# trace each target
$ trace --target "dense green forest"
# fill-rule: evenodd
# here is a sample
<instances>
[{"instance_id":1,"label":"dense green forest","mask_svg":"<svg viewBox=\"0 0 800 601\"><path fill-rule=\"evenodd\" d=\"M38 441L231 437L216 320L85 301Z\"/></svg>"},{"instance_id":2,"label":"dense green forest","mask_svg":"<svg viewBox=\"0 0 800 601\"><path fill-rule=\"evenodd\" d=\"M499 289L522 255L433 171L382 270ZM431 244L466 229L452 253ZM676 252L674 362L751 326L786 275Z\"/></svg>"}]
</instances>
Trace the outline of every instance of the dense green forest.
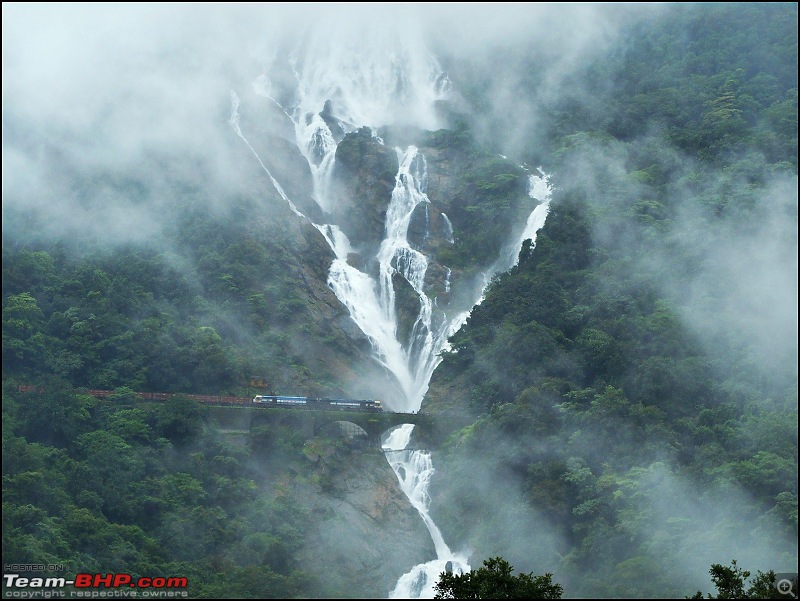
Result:
<instances>
[{"instance_id":1,"label":"dense green forest","mask_svg":"<svg viewBox=\"0 0 800 601\"><path fill-rule=\"evenodd\" d=\"M632 30L622 50L583 69L571 81L583 96L572 103L554 105L543 161L555 184L553 207L533 249L524 245L518 266L495 279L435 373L424 409L436 412L470 411L476 423L450 437L435 487L434 515L459 540L485 556L501 553L522 570L553 571L568 593L584 595L683 595L680 576L693 561L699 566L726 559L709 554L721 544L734 556L750 544L763 549L747 562L772 557L776 564L759 568L793 571L797 564L797 348L796 344L797 152L796 7L707 5L674 11L654 28L650 22ZM759 245L775 248L785 267L762 279L774 266L759 262ZM785 307L776 304L784 284L794 291Z\"/></svg>"},{"instance_id":2,"label":"dense green forest","mask_svg":"<svg viewBox=\"0 0 800 601\"><path fill-rule=\"evenodd\" d=\"M227 597L324 595L310 574L302 571L288 552L303 537L304 513L292 499L273 489L272 478L256 469L256 459L269 451L269 443L256 441L252 449L234 445L210 430L204 430L204 417L194 402L179 399L154 408L126 403L126 390L120 390L113 403L98 402L50 379L48 391L33 400L7 386L4 390L4 454L3 555L20 563L63 565L68 573L118 571L140 576L187 576L191 597ZM288 466L303 451L291 430L282 434L279 444Z\"/></svg>"},{"instance_id":3,"label":"dense green forest","mask_svg":"<svg viewBox=\"0 0 800 601\"><path fill-rule=\"evenodd\" d=\"M449 56L444 60L464 103L450 109L452 128L421 134L416 143L444 156L466 157L457 192L471 201L451 212L457 239L434 249L441 264L468 271L497 247L503 222L524 200L524 172L496 152L547 172L554 187L549 216L534 245L524 243L516 268L496 276L438 366L421 410L441 417L431 513L453 548L471 549L475 558L503 556L522 574L552 574L565 596L683 597L708 588L708 567L735 559L752 570L797 570L797 4L701 4L668 6L622 27L616 42L564 76L556 93L547 84L551 75L542 57L498 42L488 66ZM276 424L233 434L222 431L213 415L180 397L160 406L135 403L132 390L250 395L249 376L263 374L280 393L341 394L368 369L369 343L345 325L347 314L324 283L332 255L315 230L293 225L287 210L254 220L264 207L244 185L223 199L226 208L181 184L174 186L160 241L117 241L37 236L37 216L4 203L2 286L3 436L3 562L64 564L68 571L128 572L144 576L188 576L192 597L344 597L382 594L377 582L358 585L358 573L328 573L309 563L312 534L326 512L311 496L344 497L336 482L350 463L381 461L333 437L307 442L298 430ZM538 118L528 122L494 105L492 77L508 79L516 100L536 107ZM87 388L116 389L113 399L101 401L84 394ZM41 392L19 393L22 383L42 386Z\"/></svg>"},{"instance_id":4,"label":"dense green forest","mask_svg":"<svg viewBox=\"0 0 800 601\"><path fill-rule=\"evenodd\" d=\"M210 393L245 393L250 374L269 375L274 387L290 381L297 386L333 386L332 365L301 356L308 347L333 347L352 360L353 350L326 322L309 314L308 291L301 272L319 270L324 277L326 250L312 237L284 243L271 229L261 230L247 226L248 214L259 209L253 202L242 199L220 215L209 214L204 204L187 201L167 233L176 243L175 254L167 253L157 244L95 245L79 248L69 241L33 244L12 238L3 243L3 359L7 375L24 382L48 375L61 377L74 386L109 389L124 385L137 390ZM307 376L308 363L316 368L313 377Z\"/></svg>"}]
</instances>

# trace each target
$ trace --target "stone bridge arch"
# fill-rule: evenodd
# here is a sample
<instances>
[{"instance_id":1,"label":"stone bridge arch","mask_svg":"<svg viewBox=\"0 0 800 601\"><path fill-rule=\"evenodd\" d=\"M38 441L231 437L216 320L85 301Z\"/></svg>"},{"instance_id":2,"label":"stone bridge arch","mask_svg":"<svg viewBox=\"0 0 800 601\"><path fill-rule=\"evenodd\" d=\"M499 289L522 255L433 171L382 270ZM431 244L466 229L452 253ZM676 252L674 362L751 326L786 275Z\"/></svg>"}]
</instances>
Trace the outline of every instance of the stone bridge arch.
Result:
<instances>
[{"instance_id":1,"label":"stone bridge arch","mask_svg":"<svg viewBox=\"0 0 800 601\"><path fill-rule=\"evenodd\" d=\"M324 411L318 410L287 409L276 407L254 408L251 419L251 426L269 422L288 420L298 424L309 437L317 436L325 428L336 422L351 423L361 428L366 434L368 447L380 448L383 434L395 426L406 424L415 424L417 432L423 440L429 440L435 422L431 416L420 414L385 412Z\"/></svg>"},{"instance_id":2,"label":"stone bridge arch","mask_svg":"<svg viewBox=\"0 0 800 601\"><path fill-rule=\"evenodd\" d=\"M361 442L366 443L369 438L368 433L359 425L351 421L343 420L328 421L326 420L315 420L315 431L313 434L316 436L322 435L347 439L353 442Z\"/></svg>"},{"instance_id":3,"label":"stone bridge arch","mask_svg":"<svg viewBox=\"0 0 800 601\"><path fill-rule=\"evenodd\" d=\"M422 434L425 439L429 439L429 435L434 421L428 416L417 414L383 412L379 413L348 413L348 417L340 416L338 420L335 412L319 412L323 414L316 417L317 423L322 424L331 419L355 424L361 428L367 435L368 446L372 448L381 448L381 442L385 434L392 428L406 424L411 424L415 425L417 433Z\"/></svg>"}]
</instances>

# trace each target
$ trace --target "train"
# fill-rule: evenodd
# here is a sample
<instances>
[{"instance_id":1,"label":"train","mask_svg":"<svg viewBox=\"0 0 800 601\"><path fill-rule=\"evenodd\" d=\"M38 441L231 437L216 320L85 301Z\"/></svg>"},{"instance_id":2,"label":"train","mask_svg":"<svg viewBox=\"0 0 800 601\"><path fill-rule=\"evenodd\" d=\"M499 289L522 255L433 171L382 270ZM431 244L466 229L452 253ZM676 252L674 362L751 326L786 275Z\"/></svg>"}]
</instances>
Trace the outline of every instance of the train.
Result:
<instances>
[{"instance_id":1,"label":"train","mask_svg":"<svg viewBox=\"0 0 800 601\"><path fill-rule=\"evenodd\" d=\"M321 399L306 397L290 396L268 395L256 395L252 400L253 403L275 406L291 407L309 409L350 411L367 412L382 412L383 408L380 400L325 399Z\"/></svg>"},{"instance_id":2,"label":"train","mask_svg":"<svg viewBox=\"0 0 800 601\"><path fill-rule=\"evenodd\" d=\"M135 396L141 400L162 401L175 397L191 400L202 404L252 406L253 402L262 406L276 406L288 408L368 412L383 412L381 400L325 399L320 399L307 397L272 395L257 395L251 400L247 397L154 392L134 392ZM117 392L112 390L85 389L86 394L99 398L106 398ZM43 387L21 385L17 387L20 392L44 392Z\"/></svg>"},{"instance_id":3,"label":"train","mask_svg":"<svg viewBox=\"0 0 800 601\"><path fill-rule=\"evenodd\" d=\"M133 393L138 399L150 401L165 401L169 399L177 397L182 399L186 399L200 403L218 405L233 405L250 406L250 401L249 397L226 396L218 395L206 395L175 393L153 392L135 392ZM107 398L119 392L115 390L89 389L77 389L76 392L80 391L96 398ZM18 385L19 392L26 393L34 392L41 393L45 392L44 387L28 385Z\"/></svg>"},{"instance_id":4,"label":"train","mask_svg":"<svg viewBox=\"0 0 800 601\"><path fill-rule=\"evenodd\" d=\"M213 395L205 395L178 393L150 392L135 392L136 397L142 400L163 401L176 397L204 404L221 405L249 405L248 398L244 397ZM117 392L110 390L104 390L88 389L85 393L97 398L106 398Z\"/></svg>"}]
</instances>

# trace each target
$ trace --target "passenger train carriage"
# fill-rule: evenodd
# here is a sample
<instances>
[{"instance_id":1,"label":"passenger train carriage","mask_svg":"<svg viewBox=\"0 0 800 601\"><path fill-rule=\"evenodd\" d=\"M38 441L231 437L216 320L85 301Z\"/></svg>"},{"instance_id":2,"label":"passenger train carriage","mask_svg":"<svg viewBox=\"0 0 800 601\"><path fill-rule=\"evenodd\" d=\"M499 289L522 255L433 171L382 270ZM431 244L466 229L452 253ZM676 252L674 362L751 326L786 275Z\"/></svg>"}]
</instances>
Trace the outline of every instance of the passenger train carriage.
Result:
<instances>
[{"instance_id":1,"label":"passenger train carriage","mask_svg":"<svg viewBox=\"0 0 800 601\"><path fill-rule=\"evenodd\" d=\"M311 409L332 410L378 412L383 411L381 401L377 400L322 399L304 397L269 395L256 395L253 399L253 403L277 406L292 407Z\"/></svg>"}]
</instances>

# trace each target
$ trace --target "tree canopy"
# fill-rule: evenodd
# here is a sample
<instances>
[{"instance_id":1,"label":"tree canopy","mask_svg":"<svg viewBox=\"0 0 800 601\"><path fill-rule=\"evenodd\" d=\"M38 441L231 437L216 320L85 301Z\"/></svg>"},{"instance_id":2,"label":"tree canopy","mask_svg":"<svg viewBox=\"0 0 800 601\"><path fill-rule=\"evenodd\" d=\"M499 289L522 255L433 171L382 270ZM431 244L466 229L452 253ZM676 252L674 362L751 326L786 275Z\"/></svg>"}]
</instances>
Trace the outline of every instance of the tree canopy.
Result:
<instances>
[{"instance_id":1,"label":"tree canopy","mask_svg":"<svg viewBox=\"0 0 800 601\"><path fill-rule=\"evenodd\" d=\"M514 568L501 557L493 557L483 561L483 567L463 574L442 573L435 587L435 599L560 599L563 592L561 585L552 581L552 574L548 573L541 576L535 576L531 573L512 574Z\"/></svg>"},{"instance_id":2,"label":"tree canopy","mask_svg":"<svg viewBox=\"0 0 800 601\"><path fill-rule=\"evenodd\" d=\"M777 589L776 574L773 570L764 573L759 571L747 587L747 581L751 573L739 567L735 558L728 567L721 564L713 564L709 571L712 580L717 590L717 597L708 592L706 599L774 599L785 598L791 596ZM692 599L703 599L702 591L698 591ZM796 574L792 584L796 596L797 586L797 579Z\"/></svg>"}]
</instances>

